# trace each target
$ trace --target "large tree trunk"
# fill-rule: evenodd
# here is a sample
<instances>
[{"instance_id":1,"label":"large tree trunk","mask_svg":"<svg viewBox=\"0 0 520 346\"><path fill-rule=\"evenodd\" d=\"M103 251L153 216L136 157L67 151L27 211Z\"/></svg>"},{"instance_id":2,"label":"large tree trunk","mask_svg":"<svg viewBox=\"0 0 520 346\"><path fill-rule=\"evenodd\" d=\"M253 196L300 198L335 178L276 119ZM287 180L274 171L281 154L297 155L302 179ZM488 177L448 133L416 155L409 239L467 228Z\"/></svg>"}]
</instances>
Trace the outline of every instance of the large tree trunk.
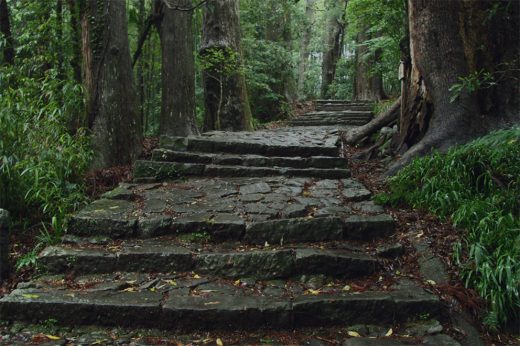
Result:
<instances>
[{"instance_id":1,"label":"large tree trunk","mask_svg":"<svg viewBox=\"0 0 520 346\"><path fill-rule=\"evenodd\" d=\"M357 43L355 54L355 60L356 64L354 80L353 97L354 100L359 100L378 101L386 98L386 97L383 87L383 82L381 73L371 71L380 58L380 52L378 51L372 54L370 53L368 47L363 43L370 39L370 37L364 30L358 34L356 39Z\"/></svg>"},{"instance_id":2,"label":"large tree trunk","mask_svg":"<svg viewBox=\"0 0 520 346\"><path fill-rule=\"evenodd\" d=\"M304 99L305 95L304 96L305 82L306 78L305 78L308 66L310 53L309 50L309 46L312 35L312 29L314 24L315 10L315 6L316 0L306 0L305 23L305 27L302 36L300 45L297 86L298 98L300 100Z\"/></svg>"},{"instance_id":3,"label":"large tree trunk","mask_svg":"<svg viewBox=\"0 0 520 346\"><path fill-rule=\"evenodd\" d=\"M219 55L224 56L224 61L214 64L203 72L203 78L205 102L205 117L204 130L226 130L235 131L252 129L252 118L244 76L241 71L242 59L240 32L238 0L214 0L205 4L204 13L202 39L200 53L202 58Z\"/></svg>"},{"instance_id":4,"label":"large tree trunk","mask_svg":"<svg viewBox=\"0 0 520 346\"><path fill-rule=\"evenodd\" d=\"M94 153L92 168L102 168L130 164L135 157L140 153L142 140L141 127L137 104L137 98L134 88L127 29L126 9L124 0L88 0L82 19L84 60L86 76L85 80L88 91L88 122L92 132L91 140Z\"/></svg>"},{"instance_id":5,"label":"large tree trunk","mask_svg":"<svg viewBox=\"0 0 520 346\"><path fill-rule=\"evenodd\" d=\"M416 156L427 154L433 149L444 151L453 145L463 143L496 129L510 126L520 122L520 88L518 83L520 76L519 48L520 30L519 10L520 6L518 2L500 1L494 15L490 17L491 9L494 3L481 1L409 0L410 63L404 70L403 110L401 116L400 145L403 151L408 149L396 164L390 168L389 174L394 173ZM462 91L454 102L449 102L452 95L449 88L460 82L459 78L481 70L488 71L496 84L484 83L477 92Z\"/></svg>"},{"instance_id":6,"label":"large tree trunk","mask_svg":"<svg viewBox=\"0 0 520 346\"><path fill-rule=\"evenodd\" d=\"M192 0L177 0L174 7L163 6L163 16L158 26L161 43L162 57L161 77L162 83L162 94L160 124L159 131L161 135L187 136L199 133L195 121L195 66L193 51L194 47L192 22L193 12L189 11L176 9L175 7L187 9L192 6Z\"/></svg>"},{"instance_id":7,"label":"large tree trunk","mask_svg":"<svg viewBox=\"0 0 520 346\"><path fill-rule=\"evenodd\" d=\"M341 57L343 46L345 27L345 19L347 3L347 0L326 0L326 11L327 19L325 33L325 44L323 52L322 73L321 97L326 99L329 95L329 88L335 78L337 62Z\"/></svg>"},{"instance_id":8,"label":"large tree trunk","mask_svg":"<svg viewBox=\"0 0 520 346\"><path fill-rule=\"evenodd\" d=\"M9 9L7 4L7 0L0 0L0 31L5 41L5 45L3 49L4 64L13 65L14 63L14 59L15 55L13 38L11 32L11 28L9 14Z\"/></svg>"}]
</instances>

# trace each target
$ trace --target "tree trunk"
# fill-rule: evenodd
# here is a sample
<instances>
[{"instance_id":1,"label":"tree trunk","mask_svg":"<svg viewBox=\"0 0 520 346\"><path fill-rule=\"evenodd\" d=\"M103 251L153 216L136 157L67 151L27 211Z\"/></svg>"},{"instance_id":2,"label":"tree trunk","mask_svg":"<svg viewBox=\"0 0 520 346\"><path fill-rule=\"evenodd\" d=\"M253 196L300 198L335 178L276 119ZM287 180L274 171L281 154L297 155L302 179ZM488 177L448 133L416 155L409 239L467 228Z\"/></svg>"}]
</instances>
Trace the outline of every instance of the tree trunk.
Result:
<instances>
[{"instance_id":1,"label":"tree trunk","mask_svg":"<svg viewBox=\"0 0 520 346\"><path fill-rule=\"evenodd\" d=\"M161 111L159 132L163 135L182 136L187 136L199 133L195 121L195 67L193 51L194 47L192 22L193 12L179 10L163 5L163 17L159 24L159 33L161 42L162 58L161 78L162 82L162 94ZM174 3L181 8L191 8L192 0L178 0Z\"/></svg>"},{"instance_id":2,"label":"tree trunk","mask_svg":"<svg viewBox=\"0 0 520 346\"><path fill-rule=\"evenodd\" d=\"M312 29L314 24L315 10L315 6L316 0L307 0L306 4L305 19L305 28L303 32L300 47L299 57L298 74L297 90L298 94L298 99L302 101L305 97L304 93L305 85L305 77L308 66L310 53L309 50L309 46L312 35Z\"/></svg>"},{"instance_id":3,"label":"tree trunk","mask_svg":"<svg viewBox=\"0 0 520 346\"><path fill-rule=\"evenodd\" d=\"M0 0L0 31L5 41L5 45L3 51L4 60L4 64L10 65L14 64L15 53L14 48L14 43L13 38L11 32L11 28L9 14L9 10L7 0Z\"/></svg>"},{"instance_id":4,"label":"tree trunk","mask_svg":"<svg viewBox=\"0 0 520 346\"><path fill-rule=\"evenodd\" d=\"M334 80L336 72L336 65L342 54L345 26L345 17L347 4L347 0L326 0L327 21L325 35L325 44L323 53L322 74L321 97L325 98L329 97L329 88Z\"/></svg>"},{"instance_id":5,"label":"tree trunk","mask_svg":"<svg viewBox=\"0 0 520 346\"><path fill-rule=\"evenodd\" d=\"M68 0L68 4L70 15L71 42L73 52L73 56L70 62L73 72L74 80L78 83L82 83L81 58L81 29L79 25L79 14L78 1L74 0Z\"/></svg>"},{"instance_id":6,"label":"tree trunk","mask_svg":"<svg viewBox=\"0 0 520 346\"><path fill-rule=\"evenodd\" d=\"M200 53L202 59L216 54L224 57L224 61L204 71L203 76L205 107L205 130L226 130L235 131L252 129L252 118L244 76L241 70L242 59L238 0L214 0L205 4L204 11L202 39ZM226 74L218 71L228 70L230 63L232 71ZM235 59L229 59L230 55Z\"/></svg>"},{"instance_id":7,"label":"tree trunk","mask_svg":"<svg viewBox=\"0 0 520 346\"><path fill-rule=\"evenodd\" d=\"M128 38L125 0L88 0L82 19L84 62L86 66L86 86L88 90L88 112L89 126L92 131L91 141L94 152L92 168L105 168L120 165L130 164L135 157L140 153L142 140L141 127L137 104L137 96L134 89L131 61Z\"/></svg>"},{"instance_id":8,"label":"tree trunk","mask_svg":"<svg viewBox=\"0 0 520 346\"><path fill-rule=\"evenodd\" d=\"M497 3L498 7L493 15L491 10L494 3L486 1L409 0L410 67L405 68L404 91L402 95L403 107L400 122L401 126L400 143L403 150L409 149L387 172L391 175L416 156L427 154L433 149L444 151L456 144L464 143L495 129L507 127L520 122L520 115L518 111L520 104L520 64L519 60L520 18L520 3L504 1ZM459 77L467 77L471 72L488 71L496 84L484 82L476 92L462 90L457 99L450 103L452 93L449 89L455 84L460 83Z\"/></svg>"},{"instance_id":9,"label":"tree trunk","mask_svg":"<svg viewBox=\"0 0 520 346\"><path fill-rule=\"evenodd\" d=\"M362 126L356 127L346 132L343 136L343 141L347 144L353 145L357 143L364 138L374 133L382 128L382 127L387 126L398 119L399 117L401 106L401 100L399 97L390 108L384 113L376 117L368 123Z\"/></svg>"},{"instance_id":10,"label":"tree trunk","mask_svg":"<svg viewBox=\"0 0 520 346\"><path fill-rule=\"evenodd\" d=\"M355 63L354 89L353 100L359 100L378 101L386 98L383 87L382 77L381 73L376 73L372 70L375 64L380 58L380 52L376 51L373 55L369 53L368 47L363 43L371 38L365 32L360 32L357 37L357 44L355 54Z\"/></svg>"}]
</instances>

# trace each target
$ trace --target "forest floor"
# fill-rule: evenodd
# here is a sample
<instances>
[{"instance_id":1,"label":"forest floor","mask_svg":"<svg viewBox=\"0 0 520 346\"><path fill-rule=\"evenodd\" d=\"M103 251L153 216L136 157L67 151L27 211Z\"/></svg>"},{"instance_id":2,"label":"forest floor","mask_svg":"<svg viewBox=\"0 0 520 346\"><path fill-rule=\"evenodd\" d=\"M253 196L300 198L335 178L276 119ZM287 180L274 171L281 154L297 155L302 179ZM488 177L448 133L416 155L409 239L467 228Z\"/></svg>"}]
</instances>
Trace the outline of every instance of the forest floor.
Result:
<instances>
[{"instance_id":1,"label":"forest floor","mask_svg":"<svg viewBox=\"0 0 520 346\"><path fill-rule=\"evenodd\" d=\"M232 344L255 345L339 345L355 331L355 326L322 328L301 328L289 331L260 330L251 332L234 332L224 331L198 332L181 335L160 330L88 327L59 327L54 319L49 319L39 325L19 323L0 325L0 344L11 345L195 345L228 345ZM460 233L450 225L425 212L404 208L392 208L387 210L397 221L397 231L391 236L392 240L402 245L404 255L400 257L399 272L388 267L384 281L392 282L402 277L418 278L421 259L417 250L417 243L428 244L433 251L448 270L448 284L437 285L433 283L425 288L436 294L456 310L465 312L478 320L479 315L482 311L483 303L473 291L465 288L458 278L458 269L451 260L453 244L460 239ZM360 181L374 194L385 191L382 175L385 170L385 163L379 159L368 161L350 161L351 176ZM88 179L88 194L94 199L104 192L110 190L122 181L128 181L131 177L131 167L119 167L108 170L99 171L90 175ZM21 235L13 232L11 256L13 263L34 245L36 231ZM480 336L487 345L514 345L520 342L519 336L505 333L491 334L479 325ZM34 272L30 270L23 270L15 275L1 287L0 295L8 294L19 282L26 281ZM404 334L410 326L401 325L387 325L371 332L378 336L394 333ZM352 280L350 284L355 290L363 290L381 280L381 277L368 277ZM464 332L451 324L447 317L439 321L443 332L458 340ZM157 139L148 139L145 146L145 157L157 143ZM349 148L345 156L350 158L358 150Z\"/></svg>"}]
</instances>

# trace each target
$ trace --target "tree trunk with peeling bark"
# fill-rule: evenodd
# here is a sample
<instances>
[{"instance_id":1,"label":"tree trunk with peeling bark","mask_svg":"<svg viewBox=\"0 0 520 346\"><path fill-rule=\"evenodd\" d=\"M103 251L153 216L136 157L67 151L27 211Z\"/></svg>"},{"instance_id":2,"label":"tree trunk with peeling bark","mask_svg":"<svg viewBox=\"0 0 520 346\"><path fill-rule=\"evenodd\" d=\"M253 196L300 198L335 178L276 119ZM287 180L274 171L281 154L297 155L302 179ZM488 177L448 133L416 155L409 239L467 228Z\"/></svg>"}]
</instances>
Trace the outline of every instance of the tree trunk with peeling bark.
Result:
<instances>
[{"instance_id":1,"label":"tree trunk with peeling bark","mask_svg":"<svg viewBox=\"0 0 520 346\"><path fill-rule=\"evenodd\" d=\"M335 79L337 62L341 57L343 46L345 27L347 0L326 0L327 21L325 35L325 44L323 52L322 73L321 98L327 98L329 95L329 88Z\"/></svg>"},{"instance_id":2,"label":"tree trunk with peeling bark","mask_svg":"<svg viewBox=\"0 0 520 346\"><path fill-rule=\"evenodd\" d=\"M140 119L138 111L137 97L134 87L131 61L128 38L125 0L88 0L84 9L82 21L82 36L85 70L85 81L87 89L87 99L88 121L89 127L92 131L91 141L94 152L92 168L105 168L120 165L126 165L131 163L141 151L142 137Z\"/></svg>"},{"instance_id":3,"label":"tree trunk with peeling bark","mask_svg":"<svg viewBox=\"0 0 520 346\"><path fill-rule=\"evenodd\" d=\"M195 119L195 65L193 52L194 48L193 33L193 12L185 10L192 6L192 0L178 0L170 3L176 7L162 6L163 15L161 20L158 24L162 55L162 65L161 69L162 91L161 111L159 131L161 135L186 136L198 134Z\"/></svg>"},{"instance_id":4,"label":"tree trunk with peeling bark","mask_svg":"<svg viewBox=\"0 0 520 346\"><path fill-rule=\"evenodd\" d=\"M231 51L233 56L237 58L235 62L224 61L223 64L231 63L235 70L229 74L221 74L209 71L203 71L203 78L205 105L205 115L204 130L226 130L231 131L252 130L252 118L246 86L245 78L241 69L242 63L241 40L239 13L239 0L214 0L206 3L204 7L202 38L200 53L203 60L205 55L216 51L221 52L226 58Z\"/></svg>"},{"instance_id":5,"label":"tree trunk with peeling bark","mask_svg":"<svg viewBox=\"0 0 520 346\"><path fill-rule=\"evenodd\" d=\"M507 1L498 2L498 8L493 8L493 2L480 1L409 0L409 44L410 58L405 63L404 84L402 96L402 111L400 119L399 147L404 154L390 169L388 173L393 174L414 157L430 153L434 149L445 151L453 145L464 143L493 130L512 126L520 122L520 60L520 3ZM455 101L449 102L453 95L450 89L454 84L460 83L459 77L466 77L478 71L488 71L492 77L492 83L484 83L477 91L462 90Z\"/></svg>"}]
</instances>

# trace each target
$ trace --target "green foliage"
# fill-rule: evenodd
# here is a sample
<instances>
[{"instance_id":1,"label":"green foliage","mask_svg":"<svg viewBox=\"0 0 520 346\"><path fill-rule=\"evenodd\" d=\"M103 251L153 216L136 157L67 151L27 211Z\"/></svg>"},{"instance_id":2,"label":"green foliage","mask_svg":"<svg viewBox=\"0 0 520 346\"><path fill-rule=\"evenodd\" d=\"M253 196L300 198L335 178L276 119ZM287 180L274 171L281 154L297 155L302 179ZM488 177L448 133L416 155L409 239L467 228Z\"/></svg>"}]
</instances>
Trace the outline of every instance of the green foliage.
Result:
<instances>
[{"instance_id":1,"label":"green foliage","mask_svg":"<svg viewBox=\"0 0 520 346\"><path fill-rule=\"evenodd\" d=\"M355 73L355 69L354 60L352 59L341 58L337 64L336 70L336 74L335 78L333 82L329 87L329 96L334 99L339 99L348 100L352 99L353 91L353 86L354 82L353 77Z\"/></svg>"},{"instance_id":2,"label":"green foliage","mask_svg":"<svg viewBox=\"0 0 520 346\"><path fill-rule=\"evenodd\" d=\"M390 181L391 194L379 196L380 201L396 204L403 202L415 208L424 208L445 219L450 219L456 227L466 230L463 243L456 247L455 258L462 267L462 274L467 286L474 287L489 303L489 314L485 320L492 328L518 319L520 312L520 127L495 132L465 145L454 148L444 155L437 153L414 161ZM466 260L463 254L467 254Z\"/></svg>"},{"instance_id":3,"label":"green foliage","mask_svg":"<svg viewBox=\"0 0 520 346\"><path fill-rule=\"evenodd\" d=\"M0 66L0 134L0 207L7 209L24 226L41 221L46 224L40 240L52 242L63 233L66 222L66 215L84 201L82 178L90 159L90 152L85 131L81 129L74 133L68 129L74 123L81 123L84 116L82 89L73 79L71 67L54 65L59 51L65 59L72 59L72 52L69 46L71 33L65 29L62 39L52 35L58 25L52 4L45 2L24 3L12 2L12 17L13 35L16 39L15 66ZM34 253L19 261L21 266L33 263Z\"/></svg>"}]
</instances>

